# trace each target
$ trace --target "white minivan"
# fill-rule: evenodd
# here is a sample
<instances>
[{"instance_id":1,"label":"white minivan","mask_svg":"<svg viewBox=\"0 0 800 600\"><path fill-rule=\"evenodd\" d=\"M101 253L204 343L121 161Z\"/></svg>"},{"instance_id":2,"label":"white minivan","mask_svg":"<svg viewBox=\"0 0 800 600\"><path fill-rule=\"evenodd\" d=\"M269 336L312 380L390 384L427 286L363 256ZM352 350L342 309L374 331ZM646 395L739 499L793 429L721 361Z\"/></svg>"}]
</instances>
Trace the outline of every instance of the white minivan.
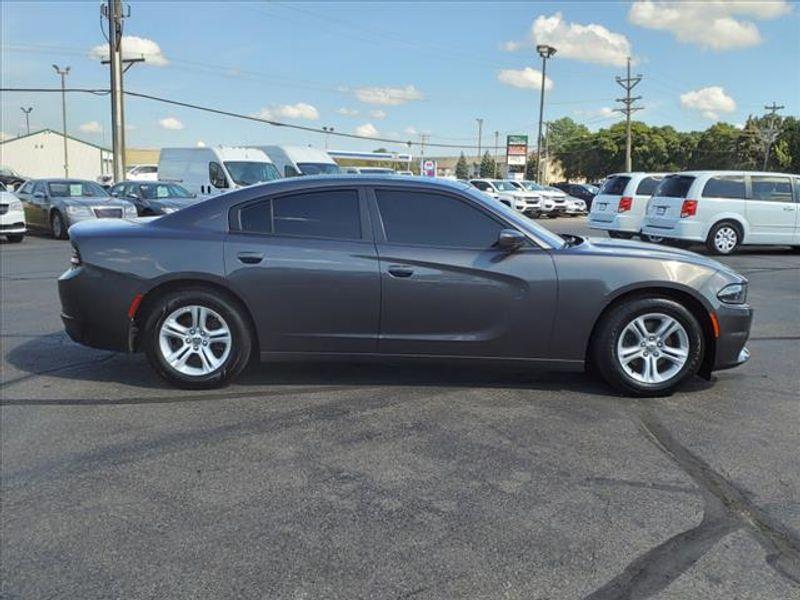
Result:
<instances>
[{"instance_id":1,"label":"white minivan","mask_svg":"<svg viewBox=\"0 0 800 600\"><path fill-rule=\"evenodd\" d=\"M341 169L328 153L323 150L307 146L284 146L272 145L270 146L257 146L256 148L264 152L275 165L282 177L291 177L305 175L324 175L341 173Z\"/></svg>"},{"instance_id":2,"label":"white minivan","mask_svg":"<svg viewBox=\"0 0 800 600\"><path fill-rule=\"evenodd\" d=\"M663 173L632 172L612 174L608 176L593 200L588 218L589 228L607 231L611 238L630 238L640 233L647 203L655 190L664 177ZM663 241L656 236L643 236L644 240L654 242Z\"/></svg>"},{"instance_id":3,"label":"white minivan","mask_svg":"<svg viewBox=\"0 0 800 600\"><path fill-rule=\"evenodd\" d=\"M158 173L160 181L178 183L190 192L200 197L213 195L234 189L281 178L278 171L272 162L263 151L254 148L217 146L219 147L168 148L162 149L159 156Z\"/></svg>"},{"instance_id":4,"label":"white minivan","mask_svg":"<svg viewBox=\"0 0 800 600\"><path fill-rule=\"evenodd\" d=\"M667 176L654 193L647 210L642 229L643 234L655 235L670 239L705 243L709 250L716 254L732 254L741 244L755 244L800 246L800 175L779 173L731 171L694 171Z\"/></svg>"}]
</instances>

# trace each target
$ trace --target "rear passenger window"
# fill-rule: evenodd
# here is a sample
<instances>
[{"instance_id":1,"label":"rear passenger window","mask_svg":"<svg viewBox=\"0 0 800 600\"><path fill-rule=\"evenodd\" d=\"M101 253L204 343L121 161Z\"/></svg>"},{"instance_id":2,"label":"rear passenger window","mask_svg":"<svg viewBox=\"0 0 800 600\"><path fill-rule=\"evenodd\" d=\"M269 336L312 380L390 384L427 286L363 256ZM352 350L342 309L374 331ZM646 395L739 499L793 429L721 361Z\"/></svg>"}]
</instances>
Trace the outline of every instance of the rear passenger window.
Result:
<instances>
[{"instance_id":1,"label":"rear passenger window","mask_svg":"<svg viewBox=\"0 0 800 600\"><path fill-rule=\"evenodd\" d=\"M651 196L663 178L661 177L645 177L639 184L636 190L635 194L638 195Z\"/></svg>"},{"instance_id":2,"label":"rear passenger window","mask_svg":"<svg viewBox=\"0 0 800 600\"><path fill-rule=\"evenodd\" d=\"M677 175L665 177L659 185L653 195L659 197L665 197L686 198L695 178L691 176Z\"/></svg>"},{"instance_id":3,"label":"rear passenger window","mask_svg":"<svg viewBox=\"0 0 800 600\"><path fill-rule=\"evenodd\" d=\"M492 218L463 201L442 194L412 191L390 190L376 190L377 201L387 240L392 243L422 245L436 247L452 247L488 249L496 243L502 226Z\"/></svg>"},{"instance_id":4,"label":"rear passenger window","mask_svg":"<svg viewBox=\"0 0 800 600\"><path fill-rule=\"evenodd\" d=\"M357 190L329 190L284 196L247 205L239 210L239 229L244 232L253 233L269 233L281 235L343 239L361 239L360 215Z\"/></svg>"},{"instance_id":5,"label":"rear passenger window","mask_svg":"<svg viewBox=\"0 0 800 600\"><path fill-rule=\"evenodd\" d=\"M614 176L608 178L603 184L598 194L622 196L624 193L625 189L631 178L626 176Z\"/></svg>"},{"instance_id":6,"label":"rear passenger window","mask_svg":"<svg viewBox=\"0 0 800 600\"><path fill-rule=\"evenodd\" d=\"M703 197L741 199L745 199L745 181L743 176L720 176L709 179L705 185L702 193Z\"/></svg>"},{"instance_id":7,"label":"rear passenger window","mask_svg":"<svg viewBox=\"0 0 800 600\"><path fill-rule=\"evenodd\" d=\"M772 176L757 176L755 175L751 177L752 197L755 200L779 202L793 202L792 187L790 178L786 177Z\"/></svg>"}]
</instances>

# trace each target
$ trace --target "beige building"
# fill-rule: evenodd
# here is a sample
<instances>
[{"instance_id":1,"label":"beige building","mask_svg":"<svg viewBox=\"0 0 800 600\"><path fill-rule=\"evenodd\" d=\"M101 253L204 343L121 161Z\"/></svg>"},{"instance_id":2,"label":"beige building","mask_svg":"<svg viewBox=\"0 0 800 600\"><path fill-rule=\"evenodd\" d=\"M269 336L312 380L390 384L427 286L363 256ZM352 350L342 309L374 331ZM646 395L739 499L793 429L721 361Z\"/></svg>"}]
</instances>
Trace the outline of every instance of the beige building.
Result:
<instances>
[{"instance_id":1,"label":"beige building","mask_svg":"<svg viewBox=\"0 0 800 600\"><path fill-rule=\"evenodd\" d=\"M0 144L0 164L12 168L23 176L31 178L58 177L65 177L64 160L64 138L62 134L50 129L44 129L30 134L4 140ZM70 177L95 180L98 176L112 172L113 155L111 150L67 135L67 149Z\"/></svg>"}]
</instances>

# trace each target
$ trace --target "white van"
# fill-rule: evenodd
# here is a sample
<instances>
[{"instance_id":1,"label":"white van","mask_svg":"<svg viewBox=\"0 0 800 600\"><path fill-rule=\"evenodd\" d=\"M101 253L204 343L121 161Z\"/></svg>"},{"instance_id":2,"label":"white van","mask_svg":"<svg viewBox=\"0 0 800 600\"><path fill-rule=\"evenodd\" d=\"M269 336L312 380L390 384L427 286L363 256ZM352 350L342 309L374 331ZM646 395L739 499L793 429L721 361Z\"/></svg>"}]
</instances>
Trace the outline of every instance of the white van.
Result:
<instances>
[{"instance_id":1,"label":"white van","mask_svg":"<svg viewBox=\"0 0 800 600\"><path fill-rule=\"evenodd\" d=\"M219 147L181 148L165 148L160 151L158 170L159 181L178 183L190 192L200 196L210 196L237 188L280 178L278 170L263 151L254 148L217 146Z\"/></svg>"},{"instance_id":2,"label":"white van","mask_svg":"<svg viewBox=\"0 0 800 600\"><path fill-rule=\"evenodd\" d=\"M710 251L716 254L731 254L742 244L766 244L800 246L800 175L763 172L721 171L694 171L667 176L656 189L649 204L641 233L661 236L665 238L705 243Z\"/></svg>"},{"instance_id":3,"label":"white van","mask_svg":"<svg viewBox=\"0 0 800 600\"><path fill-rule=\"evenodd\" d=\"M655 190L664 177L664 173L629 172L612 174L608 176L593 200L588 218L589 228L607 231L611 238L630 238L640 233L647 203ZM642 236L646 241L657 242L663 241L656 236Z\"/></svg>"},{"instance_id":4,"label":"white van","mask_svg":"<svg viewBox=\"0 0 800 600\"><path fill-rule=\"evenodd\" d=\"M304 146L256 146L255 148L263 151L275 165L282 177L291 177L303 175L338 174L342 172L340 168L327 152L316 148Z\"/></svg>"}]
</instances>

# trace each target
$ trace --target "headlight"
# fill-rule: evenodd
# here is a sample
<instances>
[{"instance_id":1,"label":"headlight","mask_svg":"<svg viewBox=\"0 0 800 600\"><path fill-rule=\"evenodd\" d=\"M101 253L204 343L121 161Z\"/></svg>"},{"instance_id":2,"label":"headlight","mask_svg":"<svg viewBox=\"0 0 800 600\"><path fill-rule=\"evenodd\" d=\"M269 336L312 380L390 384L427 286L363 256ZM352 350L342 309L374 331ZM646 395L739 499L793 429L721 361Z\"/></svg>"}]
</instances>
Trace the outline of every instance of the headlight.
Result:
<instances>
[{"instance_id":1,"label":"headlight","mask_svg":"<svg viewBox=\"0 0 800 600\"><path fill-rule=\"evenodd\" d=\"M89 208L84 206L78 205L69 205L65 208L69 214L75 216L91 216L92 214Z\"/></svg>"},{"instance_id":2,"label":"headlight","mask_svg":"<svg viewBox=\"0 0 800 600\"><path fill-rule=\"evenodd\" d=\"M178 209L171 207L164 207L163 209L163 213L166 214L170 214L176 212Z\"/></svg>"},{"instance_id":3,"label":"headlight","mask_svg":"<svg viewBox=\"0 0 800 600\"><path fill-rule=\"evenodd\" d=\"M734 283L726 286L719 291L717 295L718 299L723 302L729 304L744 304L747 300L747 283Z\"/></svg>"},{"instance_id":4,"label":"headlight","mask_svg":"<svg viewBox=\"0 0 800 600\"><path fill-rule=\"evenodd\" d=\"M131 204L128 204L124 206L124 213L125 217L136 217L138 213L137 214L137 210L135 206Z\"/></svg>"},{"instance_id":5,"label":"headlight","mask_svg":"<svg viewBox=\"0 0 800 600\"><path fill-rule=\"evenodd\" d=\"M11 211L22 211L23 207L22 202L17 200L18 201L13 201L9 203L9 207L8 210Z\"/></svg>"}]
</instances>

